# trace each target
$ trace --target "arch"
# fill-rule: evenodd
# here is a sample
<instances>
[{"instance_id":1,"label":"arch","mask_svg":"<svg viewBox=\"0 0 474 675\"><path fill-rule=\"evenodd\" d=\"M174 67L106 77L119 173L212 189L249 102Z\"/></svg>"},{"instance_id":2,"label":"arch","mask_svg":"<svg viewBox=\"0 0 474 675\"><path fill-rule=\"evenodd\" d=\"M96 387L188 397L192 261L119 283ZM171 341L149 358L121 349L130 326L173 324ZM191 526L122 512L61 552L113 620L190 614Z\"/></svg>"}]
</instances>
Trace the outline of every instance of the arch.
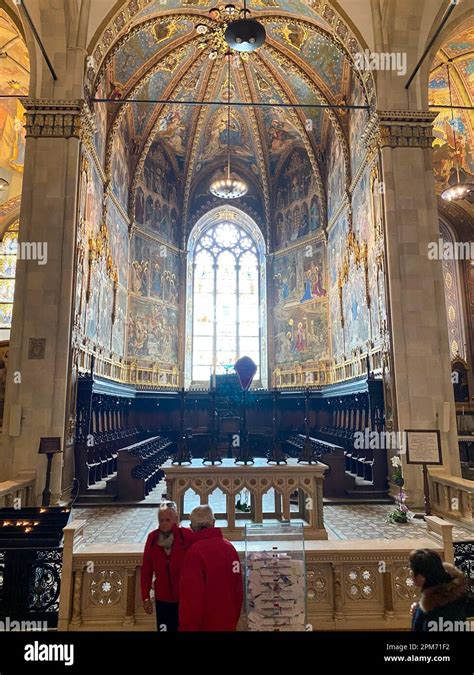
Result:
<instances>
[{"instance_id":1,"label":"arch","mask_svg":"<svg viewBox=\"0 0 474 675\"><path fill-rule=\"evenodd\" d=\"M236 268L236 284L234 293L236 294L236 307L234 313L236 321L236 336L232 335L231 339L235 338L234 350L237 356L244 356L240 352L240 329L241 315L238 305L240 272L240 260L247 254L256 255L257 265L254 275L258 281L257 298L258 305L255 309L258 316L258 333L259 381L264 388L268 385L266 345L267 341L266 258L266 247L264 237L256 222L246 213L237 207L225 205L214 208L199 219L192 228L188 240L186 286L185 388L208 382L204 378L198 379L193 376L198 372L193 363L195 344L194 316L195 308L195 260L198 253L207 255L208 250L202 241L207 233L215 233L220 226L230 226L244 235L251 243L240 256ZM208 320L212 334L205 336L209 344L208 350L212 350L212 365L209 369L209 376L216 371L216 362L217 317ZM209 282L213 299L213 309L216 305L217 263L212 265L213 277ZM230 253L224 245L222 249L213 253L214 261L227 254L235 256L235 252Z\"/></svg>"}]
</instances>

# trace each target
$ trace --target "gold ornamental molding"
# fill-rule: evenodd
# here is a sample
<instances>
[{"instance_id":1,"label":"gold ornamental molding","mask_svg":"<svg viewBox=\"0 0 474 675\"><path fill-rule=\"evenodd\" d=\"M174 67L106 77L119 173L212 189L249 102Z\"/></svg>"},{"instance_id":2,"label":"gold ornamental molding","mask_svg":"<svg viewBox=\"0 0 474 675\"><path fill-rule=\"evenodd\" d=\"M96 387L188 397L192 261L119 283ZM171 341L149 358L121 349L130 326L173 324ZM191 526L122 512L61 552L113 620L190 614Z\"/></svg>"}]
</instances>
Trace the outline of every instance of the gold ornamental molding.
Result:
<instances>
[{"instance_id":1,"label":"gold ornamental molding","mask_svg":"<svg viewBox=\"0 0 474 675\"><path fill-rule=\"evenodd\" d=\"M428 111L377 111L380 132L379 141L380 147L408 147L431 148L434 139L433 132L433 122L439 113Z\"/></svg>"},{"instance_id":2,"label":"gold ornamental molding","mask_svg":"<svg viewBox=\"0 0 474 675\"><path fill-rule=\"evenodd\" d=\"M26 110L25 121L26 136L36 138L44 137L67 138L77 138L83 140L85 136L93 133L94 124L92 116L86 102L81 99L72 100L26 99L22 102Z\"/></svg>"}]
</instances>

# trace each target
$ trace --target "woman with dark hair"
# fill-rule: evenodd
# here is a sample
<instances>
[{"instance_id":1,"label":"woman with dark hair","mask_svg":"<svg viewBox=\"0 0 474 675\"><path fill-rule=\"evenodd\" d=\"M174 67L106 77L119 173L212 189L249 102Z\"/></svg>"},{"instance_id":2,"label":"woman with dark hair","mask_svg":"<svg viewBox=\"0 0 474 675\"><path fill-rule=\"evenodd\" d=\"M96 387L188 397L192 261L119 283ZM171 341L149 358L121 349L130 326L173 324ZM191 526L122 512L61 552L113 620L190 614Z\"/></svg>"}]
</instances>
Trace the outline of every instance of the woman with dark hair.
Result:
<instances>
[{"instance_id":1,"label":"woman with dark hair","mask_svg":"<svg viewBox=\"0 0 474 675\"><path fill-rule=\"evenodd\" d=\"M415 584L421 589L420 602L412 604L412 631L423 632L441 630L455 630L453 622L467 622L467 604L468 580L461 570L448 563L444 563L438 553L429 549L420 549L412 551L409 561Z\"/></svg>"}]
</instances>

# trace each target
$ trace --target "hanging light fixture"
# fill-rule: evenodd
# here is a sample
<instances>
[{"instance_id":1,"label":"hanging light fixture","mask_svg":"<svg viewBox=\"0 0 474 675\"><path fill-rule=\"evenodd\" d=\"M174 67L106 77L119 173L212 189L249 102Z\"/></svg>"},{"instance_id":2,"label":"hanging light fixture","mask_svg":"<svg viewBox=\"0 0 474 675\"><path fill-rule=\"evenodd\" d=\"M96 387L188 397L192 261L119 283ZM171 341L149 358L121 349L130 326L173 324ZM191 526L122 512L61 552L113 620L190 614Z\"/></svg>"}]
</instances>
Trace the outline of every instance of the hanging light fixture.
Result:
<instances>
[{"instance_id":1,"label":"hanging light fixture","mask_svg":"<svg viewBox=\"0 0 474 675\"><path fill-rule=\"evenodd\" d=\"M247 14L250 14L250 10L247 9L246 0L244 0L244 6L239 15L239 19L231 21L227 27L224 34L225 41L231 49L241 52L252 52L260 48L264 43L266 36L265 28L262 24L255 20L247 18Z\"/></svg>"},{"instance_id":2,"label":"hanging light fixture","mask_svg":"<svg viewBox=\"0 0 474 675\"><path fill-rule=\"evenodd\" d=\"M248 190L247 184L237 176L231 172L230 151L230 76L231 72L230 67L230 52L228 52L228 75L227 98L227 168L223 176L213 181L210 186L210 192L215 196L224 199L236 199L245 195Z\"/></svg>"},{"instance_id":3,"label":"hanging light fixture","mask_svg":"<svg viewBox=\"0 0 474 675\"><path fill-rule=\"evenodd\" d=\"M441 193L441 197L447 201L455 201L466 200L471 203L474 203L474 181L461 181L459 161L457 150L456 124L454 119L452 95L450 74L451 58L447 64L448 82L449 94L450 98L451 116L451 126L453 130L454 142L455 161L456 177L453 183ZM450 176L449 181L453 178Z\"/></svg>"}]
</instances>

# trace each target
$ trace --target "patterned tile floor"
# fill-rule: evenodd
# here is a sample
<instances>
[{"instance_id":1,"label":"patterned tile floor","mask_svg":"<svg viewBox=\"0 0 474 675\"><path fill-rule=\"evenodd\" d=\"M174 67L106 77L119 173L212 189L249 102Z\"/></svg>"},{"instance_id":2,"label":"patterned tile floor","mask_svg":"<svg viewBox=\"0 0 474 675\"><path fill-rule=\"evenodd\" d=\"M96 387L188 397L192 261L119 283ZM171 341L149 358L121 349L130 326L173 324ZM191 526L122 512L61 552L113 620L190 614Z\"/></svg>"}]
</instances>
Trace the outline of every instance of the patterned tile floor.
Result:
<instances>
[{"instance_id":1,"label":"patterned tile floor","mask_svg":"<svg viewBox=\"0 0 474 675\"><path fill-rule=\"evenodd\" d=\"M387 522L387 514L394 507L390 505L360 505L325 505L324 510L324 521L330 540L376 539L374 538L390 539L405 538L416 539L424 536L426 529L424 520L414 520L404 525L391 524ZM138 543L145 542L148 533L157 526L156 506L114 506L104 507L81 507L73 509L73 519L84 519L88 521L85 529L83 544L116 543L133 542ZM456 525L453 530L454 541L465 540L474 540L474 531ZM225 500L223 495L214 493L211 499L211 506L218 512L225 512ZM198 496L186 497L185 508L187 512L199 503ZM269 491L264 500L264 510L272 511L273 496ZM225 524L218 521L218 525Z\"/></svg>"}]
</instances>

